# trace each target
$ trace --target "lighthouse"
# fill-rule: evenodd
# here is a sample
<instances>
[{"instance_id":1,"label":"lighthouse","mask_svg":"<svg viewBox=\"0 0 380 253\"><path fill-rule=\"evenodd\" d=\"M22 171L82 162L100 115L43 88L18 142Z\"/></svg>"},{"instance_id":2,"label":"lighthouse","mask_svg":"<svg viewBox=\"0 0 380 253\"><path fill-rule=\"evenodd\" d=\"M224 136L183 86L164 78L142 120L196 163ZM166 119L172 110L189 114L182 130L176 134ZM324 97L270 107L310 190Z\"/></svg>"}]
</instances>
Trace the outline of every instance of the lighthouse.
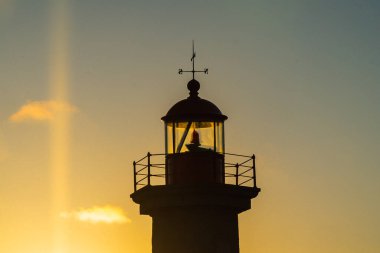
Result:
<instances>
[{"instance_id":1,"label":"lighthouse","mask_svg":"<svg viewBox=\"0 0 380 253\"><path fill-rule=\"evenodd\" d=\"M189 71L179 70L179 74L190 71L194 77L186 84L189 91L188 97L174 104L161 119L164 123L165 151L160 154L147 153L145 157L133 162L134 174L134 192L130 195L134 202L140 205L140 214L152 216L152 253L239 253L239 243L238 214L251 209L251 200L257 196L260 191L256 184L256 177L255 156L229 153L225 152L225 133L224 122L228 119L216 105L209 101L200 97L200 83L194 78L196 72L208 73L208 68L198 72L194 69L195 53L193 46L192 64L193 68Z\"/></svg>"}]
</instances>

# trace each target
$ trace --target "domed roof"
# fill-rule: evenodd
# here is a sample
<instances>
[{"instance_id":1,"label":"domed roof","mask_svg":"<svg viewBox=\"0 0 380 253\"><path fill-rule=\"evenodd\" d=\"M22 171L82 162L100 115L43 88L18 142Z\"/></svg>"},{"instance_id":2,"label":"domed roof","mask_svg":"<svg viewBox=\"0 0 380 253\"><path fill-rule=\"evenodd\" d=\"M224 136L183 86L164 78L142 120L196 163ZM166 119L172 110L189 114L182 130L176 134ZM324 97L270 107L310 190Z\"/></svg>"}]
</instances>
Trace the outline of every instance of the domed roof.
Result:
<instances>
[{"instance_id":1,"label":"domed roof","mask_svg":"<svg viewBox=\"0 0 380 253\"><path fill-rule=\"evenodd\" d=\"M186 99L180 101L175 104L162 119L166 122L175 121L223 121L227 119L227 116L223 115L222 113L216 105L209 101L198 97L198 91L200 87L199 82L194 79L192 79L187 86L190 91L190 96Z\"/></svg>"}]
</instances>

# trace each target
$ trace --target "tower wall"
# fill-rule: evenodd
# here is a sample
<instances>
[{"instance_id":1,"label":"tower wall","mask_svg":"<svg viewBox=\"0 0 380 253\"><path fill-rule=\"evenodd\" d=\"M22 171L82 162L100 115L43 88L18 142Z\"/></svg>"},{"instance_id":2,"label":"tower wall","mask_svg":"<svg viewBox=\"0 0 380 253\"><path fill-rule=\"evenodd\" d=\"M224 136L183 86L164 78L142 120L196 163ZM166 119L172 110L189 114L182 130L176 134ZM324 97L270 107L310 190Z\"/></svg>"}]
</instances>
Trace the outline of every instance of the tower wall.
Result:
<instances>
[{"instance_id":1,"label":"tower wall","mask_svg":"<svg viewBox=\"0 0 380 253\"><path fill-rule=\"evenodd\" d=\"M204 208L181 208L173 210L166 210L159 212L153 214L152 253L169 253L173 252L190 253L239 253L238 216L236 212L210 208L206 207Z\"/></svg>"},{"instance_id":2,"label":"tower wall","mask_svg":"<svg viewBox=\"0 0 380 253\"><path fill-rule=\"evenodd\" d=\"M149 215L153 218L152 244L152 253L239 253L238 214L251 208L251 199L257 196L261 189L240 186L219 184L206 184L204 185L177 185L147 186L135 192L131 196L134 201L140 205L140 214Z\"/></svg>"},{"instance_id":3,"label":"tower wall","mask_svg":"<svg viewBox=\"0 0 380 253\"><path fill-rule=\"evenodd\" d=\"M176 154L170 154L166 156L167 176L167 185L188 185L211 184L224 184L225 179L224 177L225 173L224 168L224 155L209 151L204 152L191 152Z\"/></svg>"}]
</instances>

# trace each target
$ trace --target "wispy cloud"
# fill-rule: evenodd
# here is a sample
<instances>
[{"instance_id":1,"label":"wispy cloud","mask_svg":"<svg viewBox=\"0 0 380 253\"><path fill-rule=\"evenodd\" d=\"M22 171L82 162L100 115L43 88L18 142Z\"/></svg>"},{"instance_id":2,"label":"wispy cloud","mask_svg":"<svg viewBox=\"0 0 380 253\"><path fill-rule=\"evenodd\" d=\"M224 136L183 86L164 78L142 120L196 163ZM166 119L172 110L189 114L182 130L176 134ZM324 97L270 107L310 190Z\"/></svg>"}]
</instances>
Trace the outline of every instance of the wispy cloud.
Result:
<instances>
[{"instance_id":1,"label":"wispy cloud","mask_svg":"<svg viewBox=\"0 0 380 253\"><path fill-rule=\"evenodd\" d=\"M58 101L52 100L45 101L31 101L22 106L18 111L10 116L9 120L13 122L36 121L49 121L55 119L56 115L62 112L74 112L78 110L75 107L65 102Z\"/></svg>"},{"instance_id":2,"label":"wispy cloud","mask_svg":"<svg viewBox=\"0 0 380 253\"><path fill-rule=\"evenodd\" d=\"M84 208L76 210L69 212L63 212L59 215L65 219L73 219L82 222L86 222L95 224L100 223L115 224L113 223L120 224L132 222L126 215L122 208L108 205L106 206L97 206L90 208Z\"/></svg>"}]
</instances>

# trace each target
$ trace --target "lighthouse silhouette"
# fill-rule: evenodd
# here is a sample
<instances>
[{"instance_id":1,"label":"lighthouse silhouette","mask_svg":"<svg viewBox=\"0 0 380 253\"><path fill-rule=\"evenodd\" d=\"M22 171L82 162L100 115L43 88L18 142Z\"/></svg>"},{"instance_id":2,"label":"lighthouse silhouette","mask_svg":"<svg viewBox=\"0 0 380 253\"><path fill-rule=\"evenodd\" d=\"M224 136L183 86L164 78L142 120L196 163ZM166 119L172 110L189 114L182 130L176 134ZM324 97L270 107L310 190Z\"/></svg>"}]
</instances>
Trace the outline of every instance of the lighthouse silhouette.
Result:
<instances>
[{"instance_id":1,"label":"lighthouse silhouette","mask_svg":"<svg viewBox=\"0 0 380 253\"><path fill-rule=\"evenodd\" d=\"M239 243L238 214L251 209L251 200L257 196L260 190L256 185L255 155L249 156L225 152L224 123L227 118L214 103L199 97L200 83L194 79L194 74L200 72L208 73L207 69L200 71L194 71L195 52L193 46L193 69L189 71L179 70L180 75L184 72L192 72L193 78L187 85L189 96L173 105L162 119L165 125L165 154L153 154L148 152L146 156L139 160L134 162L134 192L130 195L134 202L140 205L140 214L152 216L152 253L239 253Z\"/></svg>"}]
</instances>

